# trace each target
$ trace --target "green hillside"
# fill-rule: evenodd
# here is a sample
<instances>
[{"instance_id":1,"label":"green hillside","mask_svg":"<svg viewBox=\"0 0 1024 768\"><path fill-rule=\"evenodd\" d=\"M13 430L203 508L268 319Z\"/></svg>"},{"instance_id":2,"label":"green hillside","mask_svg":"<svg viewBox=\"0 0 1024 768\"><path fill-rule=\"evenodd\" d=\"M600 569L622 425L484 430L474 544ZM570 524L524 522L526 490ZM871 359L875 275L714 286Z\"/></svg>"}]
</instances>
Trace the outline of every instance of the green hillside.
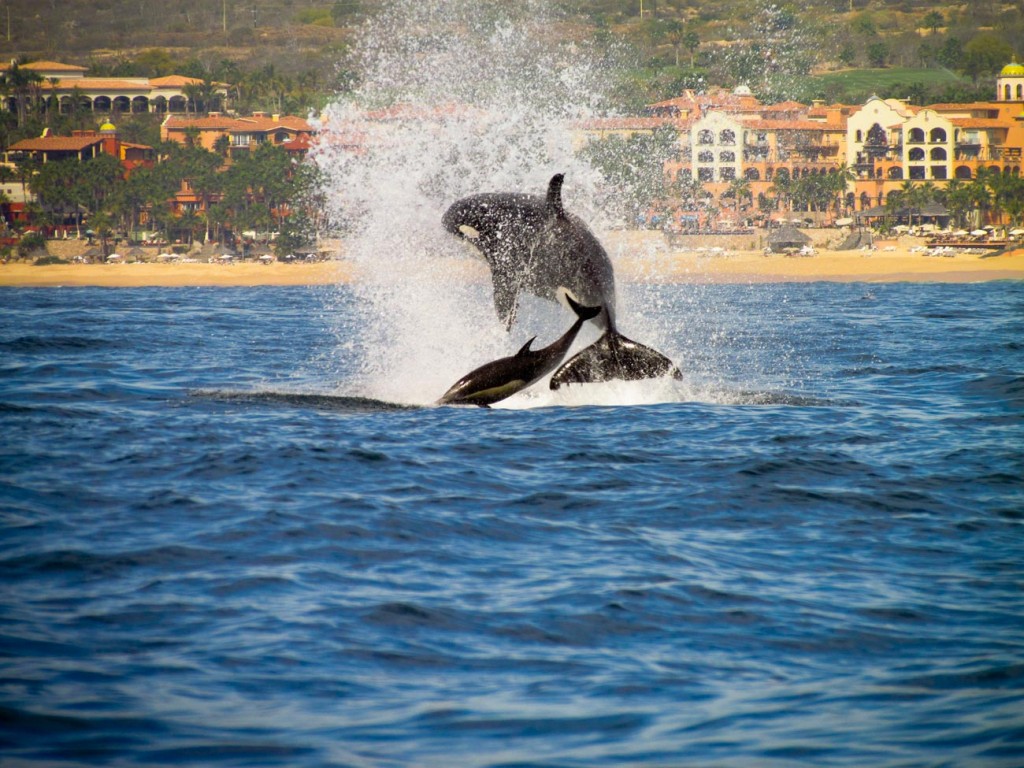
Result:
<instances>
[{"instance_id":1,"label":"green hillside","mask_svg":"<svg viewBox=\"0 0 1024 768\"><path fill-rule=\"evenodd\" d=\"M990 95L994 73L1014 55L1024 60L1024 2L999 0L941 3L926 0L815 0L807 3L782 0L542 0L521 0L563 18L561 26L573 39L631 51L629 68L622 70L621 106L629 109L678 94L685 87L749 85L762 100L823 98L832 101L859 101L866 94L908 97L915 101L971 99ZM358 74L346 64L346 55L365 17L394 11L387 0L93 0L5 0L0 8L0 56L6 59L53 59L89 66L93 75L150 76L172 72L243 84L239 105L287 112L318 107L327 95L352 86ZM482 15L499 8L509 0L476 0ZM453 0L432 0L442 7Z\"/></svg>"}]
</instances>

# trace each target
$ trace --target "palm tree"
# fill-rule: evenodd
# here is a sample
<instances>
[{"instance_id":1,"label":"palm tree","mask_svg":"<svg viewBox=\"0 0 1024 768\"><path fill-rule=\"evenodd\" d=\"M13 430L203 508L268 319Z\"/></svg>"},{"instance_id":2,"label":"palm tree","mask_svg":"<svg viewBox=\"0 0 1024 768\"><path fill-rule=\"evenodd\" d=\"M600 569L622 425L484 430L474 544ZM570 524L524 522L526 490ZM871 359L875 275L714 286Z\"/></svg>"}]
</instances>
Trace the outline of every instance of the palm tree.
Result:
<instances>
[{"instance_id":1,"label":"palm tree","mask_svg":"<svg viewBox=\"0 0 1024 768\"><path fill-rule=\"evenodd\" d=\"M662 30L666 38L672 46L674 55L674 65L679 68L679 50L685 41L685 28L683 24L677 20L668 20L663 22L662 26Z\"/></svg>"},{"instance_id":2,"label":"palm tree","mask_svg":"<svg viewBox=\"0 0 1024 768\"><path fill-rule=\"evenodd\" d=\"M1024 178L1017 176L1011 176L1007 178L1009 193L1004 202L1004 209L1009 217L1011 225L1020 225L1024 216Z\"/></svg>"},{"instance_id":3,"label":"palm tree","mask_svg":"<svg viewBox=\"0 0 1024 768\"><path fill-rule=\"evenodd\" d=\"M777 210L791 209L794 186L791 178L788 173L776 172L772 186L768 190L773 195L777 202Z\"/></svg>"},{"instance_id":4,"label":"palm tree","mask_svg":"<svg viewBox=\"0 0 1024 768\"><path fill-rule=\"evenodd\" d=\"M188 83L182 87L182 92L186 99L186 115L190 112L195 113L199 113L201 85L197 83Z\"/></svg>"},{"instance_id":5,"label":"palm tree","mask_svg":"<svg viewBox=\"0 0 1024 768\"><path fill-rule=\"evenodd\" d=\"M955 224L962 227L966 224L966 213L971 207L971 200L970 185L965 184L962 180L953 177L945 187L937 193L937 199L943 202Z\"/></svg>"},{"instance_id":6,"label":"palm tree","mask_svg":"<svg viewBox=\"0 0 1024 768\"><path fill-rule=\"evenodd\" d=\"M740 212L747 207L742 204L751 197L749 180L741 177L730 180L728 186L723 192L720 197L723 202L723 207L728 207L724 205L724 200L731 200L737 219L737 224L739 224Z\"/></svg>"},{"instance_id":7,"label":"palm tree","mask_svg":"<svg viewBox=\"0 0 1024 768\"><path fill-rule=\"evenodd\" d=\"M690 68L693 69L695 65L695 55L700 45L700 38L696 31L692 30L687 30L683 36L682 45L688 49L690 56Z\"/></svg>"},{"instance_id":8,"label":"palm tree","mask_svg":"<svg viewBox=\"0 0 1024 768\"><path fill-rule=\"evenodd\" d=\"M987 213L992 203L992 197L989 184L994 172L986 168L979 168L976 177L969 186L969 199L972 207L978 211L978 219L972 223L976 226L980 226L987 217Z\"/></svg>"},{"instance_id":9,"label":"palm tree","mask_svg":"<svg viewBox=\"0 0 1024 768\"><path fill-rule=\"evenodd\" d=\"M846 193L850 182L855 181L856 177L856 172L849 166L844 164L829 172L827 176L827 185L830 193L835 204L835 210L837 217L846 210Z\"/></svg>"},{"instance_id":10,"label":"palm tree","mask_svg":"<svg viewBox=\"0 0 1024 768\"><path fill-rule=\"evenodd\" d=\"M19 129L25 126L27 118L28 108L33 93L37 93L39 84L45 79L36 71L22 67L23 62L14 62L7 70L0 75L0 90L14 98Z\"/></svg>"}]
</instances>

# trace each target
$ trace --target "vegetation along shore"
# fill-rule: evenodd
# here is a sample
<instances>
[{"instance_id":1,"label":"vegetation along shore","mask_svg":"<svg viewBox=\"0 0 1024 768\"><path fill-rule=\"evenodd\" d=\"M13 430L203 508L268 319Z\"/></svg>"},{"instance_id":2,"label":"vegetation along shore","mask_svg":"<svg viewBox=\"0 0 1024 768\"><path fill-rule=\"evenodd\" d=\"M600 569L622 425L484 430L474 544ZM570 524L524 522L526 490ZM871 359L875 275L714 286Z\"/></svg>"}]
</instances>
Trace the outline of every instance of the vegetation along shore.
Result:
<instances>
[{"instance_id":1,"label":"vegetation along shore","mask_svg":"<svg viewBox=\"0 0 1024 768\"><path fill-rule=\"evenodd\" d=\"M853 240L816 249L815 269L883 239L915 233L923 241L985 235L993 252L1016 243L1024 232L1024 5L992 2L938 4L903 0L828 0L799 4L721 0L636 3L616 0L555 1L544 5L553 42L567 57L588 55L609 73L606 89L594 95L592 114L565 119L575 150L600 172L609 191L601 225L664 234L678 261L699 257L674 247L680 237L752 233L766 242L731 250L730 264L744 251L763 251L782 229L847 231ZM347 222L328 218L316 156L320 146L365 155L402 119L434 131L473 105L362 104L357 118L340 127L321 120L327 105L356 99L362 76L355 44L362 28L388 12L387 4L266 0L257 4L181 2L169 17L134 1L64 2L61 13L39 15L27 0L10 0L1 41L0 107L0 256L38 264L37 277L64 261L59 242L87 243L83 261L134 261L132 249L187 263L201 246L232 261L254 260L253 275L286 274L280 261L304 262L292 275L328 270L306 262L339 258L326 239L344 237ZM129 269L166 275L214 270L180 263ZM472 21L485 26L500 10L481 3ZM114 274L117 270L68 268L68 274ZM777 260L758 253L761 272ZM441 13L423 24L450 24ZM251 270L236 263L233 275Z\"/></svg>"}]
</instances>

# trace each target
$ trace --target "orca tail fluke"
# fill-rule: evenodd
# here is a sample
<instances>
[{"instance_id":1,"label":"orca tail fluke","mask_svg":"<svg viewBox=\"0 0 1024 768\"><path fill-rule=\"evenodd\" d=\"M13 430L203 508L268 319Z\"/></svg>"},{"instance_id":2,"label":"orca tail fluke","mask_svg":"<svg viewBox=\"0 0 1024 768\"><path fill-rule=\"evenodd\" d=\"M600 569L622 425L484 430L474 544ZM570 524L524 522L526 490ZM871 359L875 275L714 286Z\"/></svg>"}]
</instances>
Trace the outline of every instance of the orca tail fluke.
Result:
<instances>
[{"instance_id":1,"label":"orca tail fluke","mask_svg":"<svg viewBox=\"0 0 1024 768\"><path fill-rule=\"evenodd\" d=\"M611 328L593 344L579 352L560 367L551 377L550 388L555 391L563 385L578 383L594 383L615 380L625 380L630 381L670 376L676 379L682 378L681 372L671 360L652 348L629 339Z\"/></svg>"}]
</instances>

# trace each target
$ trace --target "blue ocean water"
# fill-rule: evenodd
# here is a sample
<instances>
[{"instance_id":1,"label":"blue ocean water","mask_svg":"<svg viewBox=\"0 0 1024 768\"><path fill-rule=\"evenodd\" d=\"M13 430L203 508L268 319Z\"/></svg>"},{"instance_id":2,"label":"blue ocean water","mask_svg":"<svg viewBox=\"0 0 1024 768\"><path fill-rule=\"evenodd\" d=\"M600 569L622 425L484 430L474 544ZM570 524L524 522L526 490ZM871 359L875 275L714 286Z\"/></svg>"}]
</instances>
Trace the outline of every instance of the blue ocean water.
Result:
<instances>
[{"instance_id":1,"label":"blue ocean water","mask_svg":"<svg viewBox=\"0 0 1024 768\"><path fill-rule=\"evenodd\" d=\"M346 288L160 289L3 289L0 298L0 758L4 766L1021 766L1024 752L1024 284L649 286L688 384L678 402L494 410L390 406L344 387L358 325L346 319L355 299Z\"/></svg>"}]
</instances>

